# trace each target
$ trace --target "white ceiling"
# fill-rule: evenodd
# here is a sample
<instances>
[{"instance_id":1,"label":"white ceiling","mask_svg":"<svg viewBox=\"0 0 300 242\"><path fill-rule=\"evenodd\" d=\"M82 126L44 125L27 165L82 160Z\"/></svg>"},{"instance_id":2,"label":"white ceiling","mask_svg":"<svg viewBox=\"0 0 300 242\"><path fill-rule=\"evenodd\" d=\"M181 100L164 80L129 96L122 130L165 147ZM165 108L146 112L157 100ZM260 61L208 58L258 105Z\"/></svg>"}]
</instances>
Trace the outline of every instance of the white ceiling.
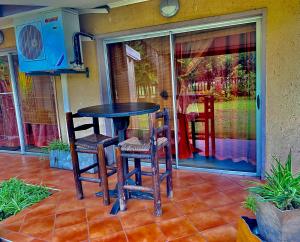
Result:
<instances>
[{"instance_id":1,"label":"white ceiling","mask_svg":"<svg viewBox=\"0 0 300 242\"><path fill-rule=\"evenodd\" d=\"M140 2L149 1L147 0L0 0L0 5L6 4L9 5L23 5L40 6L59 7L80 8L92 8L101 6L106 5L110 6L111 8L121 6L127 5Z\"/></svg>"}]
</instances>

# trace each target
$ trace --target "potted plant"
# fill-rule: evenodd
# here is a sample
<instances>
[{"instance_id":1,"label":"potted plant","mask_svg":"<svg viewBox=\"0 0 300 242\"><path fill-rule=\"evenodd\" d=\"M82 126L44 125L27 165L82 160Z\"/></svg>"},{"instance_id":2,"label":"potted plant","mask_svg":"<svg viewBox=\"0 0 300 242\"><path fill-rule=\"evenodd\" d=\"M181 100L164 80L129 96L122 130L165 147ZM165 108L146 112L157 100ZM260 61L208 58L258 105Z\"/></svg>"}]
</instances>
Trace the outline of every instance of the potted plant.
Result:
<instances>
[{"instance_id":1,"label":"potted plant","mask_svg":"<svg viewBox=\"0 0 300 242\"><path fill-rule=\"evenodd\" d=\"M251 182L254 186L248 188L250 194L247 198L244 204L246 208L250 209L255 213L259 232L264 239L270 242L278 242L282 241L287 242L294 242L300 240L300 231L299 227L300 223L300 174L293 175L292 170L292 165L291 150L284 165L281 163L280 159L273 157L276 162L276 164L272 166L270 173L266 173L266 179L264 183L255 182Z\"/></svg>"},{"instance_id":2,"label":"potted plant","mask_svg":"<svg viewBox=\"0 0 300 242\"><path fill-rule=\"evenodd\" d=\"M48 147L46 147L46 150L49 154L50 163L50 167L55 168L71 170L73 169L70 151L69 146L68 144L63 142L64 141L57 140L53 140L53 141L49 143ZM83 168L93 164L96 162L97 158L95 154L82 153L78 153L78 157L80 166L80 168ZM92 173L96 173L97 171L97 167L96 167L86 172Z\"/></svg>"}]
</instances>

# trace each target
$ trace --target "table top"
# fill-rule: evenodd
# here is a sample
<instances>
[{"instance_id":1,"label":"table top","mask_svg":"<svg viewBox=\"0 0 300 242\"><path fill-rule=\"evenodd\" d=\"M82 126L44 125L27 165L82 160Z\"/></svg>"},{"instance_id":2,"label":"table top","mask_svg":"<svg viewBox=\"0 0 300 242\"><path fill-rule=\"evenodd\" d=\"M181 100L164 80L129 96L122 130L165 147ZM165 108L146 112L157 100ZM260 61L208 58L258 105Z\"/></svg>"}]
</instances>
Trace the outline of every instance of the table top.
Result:
<instances>
[{"instance_id":1,"label":"table top","mask_svg":"<svg viewBox=\"0 0 300 242\"><path fill-rule=\"evenodd\" d=\"M99 117L107 118L111 118L126 117L145 114L152 113L159 110L160 108L159 104L144 102L132 102L128 103L119 103L107 104L92 106L80 109L77 112L80 116L87 117L101 118Z\"/></svg>"}]
</instances>

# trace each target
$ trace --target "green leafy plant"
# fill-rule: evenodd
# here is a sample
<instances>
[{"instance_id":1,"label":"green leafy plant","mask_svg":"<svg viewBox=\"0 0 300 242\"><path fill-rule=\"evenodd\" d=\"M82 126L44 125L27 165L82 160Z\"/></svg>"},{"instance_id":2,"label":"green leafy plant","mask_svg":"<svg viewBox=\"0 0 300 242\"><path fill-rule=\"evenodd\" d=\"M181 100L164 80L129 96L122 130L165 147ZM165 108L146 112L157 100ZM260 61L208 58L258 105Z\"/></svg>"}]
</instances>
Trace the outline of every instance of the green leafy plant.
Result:
<instances>
[{"instance_id":1,"label":"green leafy plant","mask_svg":"<svg viewBox=\"0 0 300 242\"><path fill-rule=\"evenodd\" d=\"M266 183L250 182L256 186L247 188L251 194L259 195L256 197L257 202L270 202L274 204L278 208L281 210L291 210L300 208L300 174L293 175L292 170L292 161L291 150L284 165L279 158L273 157L277 164L272 165L271 172L266 174ZM249 200L250 198L246 198L246 206L250 205Z\"/></svg>"},{"instance_id":2,"label":"green leafy plant","mask_svg":"<svg viewBox=\"0 0 300 242\"><path fill-rule=\"evenodd\" d=\"M255 197L254 197L250 195L246 198L246 199L244 203L243 204L244 208L251 210L254 214L255 213L257 209L257 205Z\"/></svg>"},{"instance_id":3,"label":"green leafy plant","mask_svg":"<svg viewBox=\"0 0 300 242\"><path fill-rule=\"evenodd\" d=\"M60 140L54 140L50 142L48 146L43 149L45 153L46 151L47 153L53 150L68 151L69 151L69 145L66 143Z\"/></svg>"},{"instance_id":4,"label":"green leafy plant","mask_svg":"<svg viewBox=\"0 0 300 242\"><path fill-rule=\"evenodd\" d=\"M49 189L44 186L40 186L27 184L20 180L16 178L12 178L8 180L0 183L0 221L12 215L14 215L24 209L46 198L51 195Z\"/></svg>"}]
</instances>

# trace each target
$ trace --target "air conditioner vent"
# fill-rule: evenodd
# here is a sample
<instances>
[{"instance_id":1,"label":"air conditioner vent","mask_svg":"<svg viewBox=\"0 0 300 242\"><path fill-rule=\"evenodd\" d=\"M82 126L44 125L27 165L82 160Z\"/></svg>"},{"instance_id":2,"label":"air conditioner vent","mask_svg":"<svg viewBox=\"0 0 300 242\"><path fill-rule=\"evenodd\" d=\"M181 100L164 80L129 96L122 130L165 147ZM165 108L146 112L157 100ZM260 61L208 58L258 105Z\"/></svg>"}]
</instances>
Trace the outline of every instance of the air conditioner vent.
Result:
<instances>
[{"instance_id":1,"label":"air conditioner vent","mask_svg":"<svg viewBox=\"0 0 300 242\"><path fill-rule=\"evenodd\" d=\"M42 35L40 31L36 26L30 24L25 26L21 29L21 30L18 37L18 42L20 50L23 56L27 58L29 60L35 60L40 59L43 51L43 46Z\"/></svg>"}]
</instances>

